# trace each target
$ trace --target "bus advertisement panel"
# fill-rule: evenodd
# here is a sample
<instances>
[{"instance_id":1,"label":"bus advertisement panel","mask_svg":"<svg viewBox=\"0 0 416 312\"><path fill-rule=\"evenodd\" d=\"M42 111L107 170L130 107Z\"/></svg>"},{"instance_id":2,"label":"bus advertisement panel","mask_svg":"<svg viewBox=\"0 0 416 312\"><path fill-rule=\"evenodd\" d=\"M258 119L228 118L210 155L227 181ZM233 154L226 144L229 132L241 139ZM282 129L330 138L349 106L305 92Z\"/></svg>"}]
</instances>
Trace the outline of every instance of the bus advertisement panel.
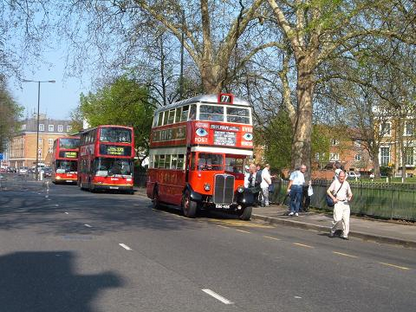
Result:
<instances>
[{"instance_id":1,"label":"bus advertisement panel","mask_svg":"<svg viewBox=\"0 0 416 312\"><path fill-rule=\"evenodd\" d=\"M104 125L86 130L81 133L81 140L79 160L79 171L78 184L80 188L92 191L101 190L118 190L133 193L133 176L134 166L133 162L134 156L134 137L133 128L124 126L110 125Z\"/></svg>"},{"instance_id":2,"label":"bus advertisement panel","mask_svg":"<svg viewBox=\"0 0 416 312\"><path fill-rule=\"evenodd\" d=\"M77 174L78 158L80 139L79 137L60 137L54 141L52 161L52 168L51 179L53 183L77 183Z\"/></svg>"},{"instance_id":3,"label":"bus advertisement panel","mask_svg":"<svg viewBox=\"0 0 416 312\"><path fill-rule=\"evenodd\" d=\"M150 141L148 178L147 185L147 196L152 199L155 207L164 204L168 204L180 206L187 217L194 217L198 210L221 210L236 214L242 219L250 220L253 202L253 196L251 192L244 188L244 168L253 154L253 138L252 111L248 102L235 97L230 94L203 95L171 104L155 111Z\"/></svg>"}]
</instances>

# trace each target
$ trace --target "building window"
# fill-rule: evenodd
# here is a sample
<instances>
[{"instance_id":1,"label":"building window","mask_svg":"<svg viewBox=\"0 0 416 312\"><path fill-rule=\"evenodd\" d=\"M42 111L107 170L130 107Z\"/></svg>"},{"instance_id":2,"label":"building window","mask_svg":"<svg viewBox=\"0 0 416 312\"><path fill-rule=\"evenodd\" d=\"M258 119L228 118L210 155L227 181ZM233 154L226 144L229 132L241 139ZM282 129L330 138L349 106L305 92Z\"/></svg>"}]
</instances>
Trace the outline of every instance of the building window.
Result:
<instances>
[{"instance_id":1,"label":"building window","mask_svg":"<svg viewBox=\"0 0 416 312\"><path fill-rule=\"evenodd\" d=\"M53 152L53 148L49 148L48 151L49 154L52 154Z\"/></svg>"},{"instance_id":2,"label":"building window","mask_svg":"<svg viewBox=\"0 0 416 312\"><path fill-rule=\"evenodd\" d=\"M68 125L67 128L67 132L70 132L72 130L72 126L70 125Z\"/></svg>"},{"instance_id":3,"label":"building window","mask_svg":"<svg viewBox=\"0 0 416 312\"><path fill-rule=\"evenodd\" d=\"M22 124L21 129L22 130L26 130L26 124Z\"/></svg>"},{"instance_id":4,"label":"building window","mask_svg":"<svg viewBox=\"0 0 416 312\"><path fill-rule=\"evenodd\" d=\"M354 158L356 162L357 161L361 161L361 154L356 154Z\"/></svg>"},{"instance_id":5,"label":"building window","mask_svg":"<svg viewBox=\"0 0 416 312\"><path fill-rule=\"evenodd\" d=\"M404 135L407 136L413 136L414 132L414 122L412 121L407 121L405 124L405 131Z\"/></svg>"},{"instance_id":6,"label":"building window","mask_svg":"<svg viewBox=\"0 0 416 312\"><path fill-rule=\"evenodd\" d=\"M413 166L414 164L414 151L413 147L409 147L405 149L406 157L406 161L405 165L408 166Z\"/></svg>"},{"instance_id":7,"label":"building window","mask_svg":"<svg viewBox=\"0 0 416 312\"><path fill-rule=\"evenodd\" d=\"M333 161L339 161L339 153L330 153L330 159L328 160Z\"/></svg>"},{"instance_id":8,"label":"building window","mask_svg":"<svg viewBox=\"0 0 416 312\"><path fill-rule=\"evenodd\" d=\"M388 147L381 147L380 150L380 165L384 166L388 166L388 165L390 162L390 148Z\"/></svg>"},{"instance_id":9,"label":"building window","mask_svg":"<svg viewBox=\"0 0 416 312\"><path fill-rule=\"evenodd\" d=\"M43 143L43 139L41 138L40 137L38 141L40 145Z\"/></svg>"},{"instance_id":10,"label":"building window","mask_svg":"<svg viewBox=\"0 0 416 312\"><path fill-rule=\"evenodd\" d=\"M50 132L54 132L54 125L48 125L48 131Z\"/></svg>"},{"instance_id":11,"label":"building window","mask_svg":"<svg viewBox=\"0 0 416 312\"><path fill-rule=\"evenodd\" d=\"M339 140L335 139L332 139L331 141L331 145L334 146L338 146L339 144Z\"/></svg>"},{"instance_id":12,"label":"building window","mask_svg":"<svg viewBox=\"0 0 416 312\"><path fill-rule=\"evenodd\" d=\"M49 145L52 146L54 141L52 138L49 138L48 141Z\"/></svg>"},{"instance_id":13,"label":"building window","mask_svg":"<svg viewBox=\"0 0 416 312\"><path fill-rule=\"evenodd\" d=\"M45 131L45 125L43 124L39 124L39 131Z\"/></svg>"},{"instance_id":14,"label":"building window","mask_svg":"<svg viewBox=\"0 0 416 312\"><path fill-rule=\"evenodd\" d=\"M58 125L58 132L63 132L63 125Z\"/></svg>"},{"instance_id":15,"label":"building window","mask_svg":"<svg viewBox=\"0 0 416 312\"><path fill-rule=\"evenodd\" d=\"M390 136L391 134L391 123L389 122L385 122L380 125L380 132L381 136Z\"/></svg>"}]
</instances>

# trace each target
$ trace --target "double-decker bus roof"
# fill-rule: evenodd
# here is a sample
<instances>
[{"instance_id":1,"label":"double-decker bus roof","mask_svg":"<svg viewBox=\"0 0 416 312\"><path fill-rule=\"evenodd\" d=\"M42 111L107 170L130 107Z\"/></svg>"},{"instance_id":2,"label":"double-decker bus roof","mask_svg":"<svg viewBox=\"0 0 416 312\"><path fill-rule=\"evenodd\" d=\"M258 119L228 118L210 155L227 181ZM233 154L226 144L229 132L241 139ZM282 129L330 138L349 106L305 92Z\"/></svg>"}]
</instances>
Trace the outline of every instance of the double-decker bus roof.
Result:
<instances>
[{"instance_id":1,"label":"double-decker bus roof","mask_svg":"<svg viewBox=\"0 0 416 312\"><path fill-rule=\"evenodd\" d=\"M98 125L100 126L93 127L86 129L79 130L81 131L76 135L80 135L84 133L98 128L107 127L112 127L119 128L132 129L132 127L131 126L115 125Z\"/></svg>"},{"instance_id":2,"label":"double-decker bus roof","mask_svg":"<svg viewBox=\"0 0 416 312\"><path fill-rule=\"evenodd\" d=\"M187 99L169 104L156 110L155 113L156 113L174 108L197 103L215 104L224 105L249 106L251 104L247 101L243 99L237 97L233 97L233 103L218 103L218 94L209 94L207 95L201 95L188 99Z\"/></svg>"}]
</instances>

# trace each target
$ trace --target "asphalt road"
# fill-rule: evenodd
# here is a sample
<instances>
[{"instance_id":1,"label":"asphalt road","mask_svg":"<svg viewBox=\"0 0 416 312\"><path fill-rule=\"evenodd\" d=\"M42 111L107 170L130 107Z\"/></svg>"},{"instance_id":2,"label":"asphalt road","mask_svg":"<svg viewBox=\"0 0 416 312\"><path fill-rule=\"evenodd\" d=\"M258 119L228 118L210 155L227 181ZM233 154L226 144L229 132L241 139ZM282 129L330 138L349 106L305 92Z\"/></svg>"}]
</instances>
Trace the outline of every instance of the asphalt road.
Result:
<instances>
[{"instance_id":1,"label":"asphalt road","mask_svg":"<svg viewBox=\"0 0 416 312\"><path fill-rule=\"evenodd\" d=\"M416 311L416 250L355 240L344 241L336 238L332 239L321 233L282 226L271 226L256 222L244 222L218 215L205 215L195 219L187 219L175 210L152 210L149 199L134 195L83 192L71 185L49 185L16 177L7 176L0 186L0 312L71 311L77 312L128 311L358 311Z\"/></svg>"}]
</instances>

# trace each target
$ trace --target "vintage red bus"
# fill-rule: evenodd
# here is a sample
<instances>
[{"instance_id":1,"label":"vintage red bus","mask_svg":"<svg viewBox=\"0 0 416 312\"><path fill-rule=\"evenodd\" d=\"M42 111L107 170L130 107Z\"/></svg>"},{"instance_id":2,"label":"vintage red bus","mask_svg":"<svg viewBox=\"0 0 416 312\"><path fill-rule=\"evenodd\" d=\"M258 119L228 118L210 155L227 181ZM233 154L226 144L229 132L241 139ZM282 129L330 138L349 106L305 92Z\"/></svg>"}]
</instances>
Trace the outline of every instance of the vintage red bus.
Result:
<instances>
[{"instance_id":1,"label":"vintage red bus","mask_svg":"<svg viewBox=\"0 0 416 312\"><path fill-rule=\"evenodd\" d=\"M78 161L79 174L78 175L78 186L82 189L87 189L91 191L102 190L118 190L133 194L133 173L134 169L133 165L134 153L134 137L133 128L124 126L112 125L103 125L83 131L81 133L80 153Z\"/></svg>"},{"instance_id":2,"label":"vintage red bus","mask_svg":"<svg viewBox=\"0 0 416 312\"><path fill-rule=\"evenodd\" d=\"M155 111L150 141L149 164L147 186L147 196L152 199L154 207L166 204L180 206L187 217L195 217L198 210L219 210L237 214L242 220L248 220L251 216L253 201L253 194L248 190L244 188L244 168L253 154L253 141L252 110L249 103L230 94L203 95L171 104Z\"/></svg>"},{"instance_id":3,"label":"vintage red bus","mask_svg":"<svg viewBox=\"0 0 416 312\"><path fill-rule=\"evenodd\" d=\"M51 179L53 183L77 183L77 172L78 158L80 139L79 137L60 137L55 140L53 145L52 168Z\"/></svg>"}]
</instances>

